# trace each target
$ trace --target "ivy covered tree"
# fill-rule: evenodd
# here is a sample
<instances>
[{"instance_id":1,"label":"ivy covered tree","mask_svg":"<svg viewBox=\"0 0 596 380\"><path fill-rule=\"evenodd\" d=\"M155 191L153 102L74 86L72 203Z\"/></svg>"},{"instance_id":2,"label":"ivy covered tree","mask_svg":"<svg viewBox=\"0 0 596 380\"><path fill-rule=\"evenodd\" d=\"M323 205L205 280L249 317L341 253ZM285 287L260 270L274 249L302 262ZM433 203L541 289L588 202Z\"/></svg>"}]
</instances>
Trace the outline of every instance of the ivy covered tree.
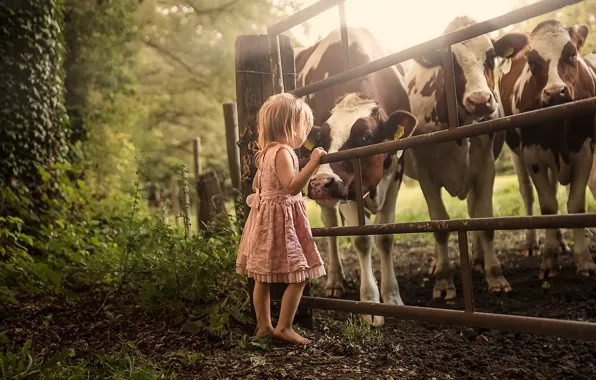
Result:
<instances>
[{"instance_id":1,"label":"ivy covered tree","mask_svg":"<svg viewBox=\"0 0 596 380\"><path fill-rule=\"evenodd\" d=\"M63 23L62 1L58 0L9 0L0 2L0 55L2 59L2 66L0 70L0 81L3 87L0 93L0 163L0 184L4 184L14 179L32 187L38 182L40 169L53 162L63 160L67 153L68 120L64 105L64 72L62 68L64 49L62 29Z\"/></svg>"}]
</instances>

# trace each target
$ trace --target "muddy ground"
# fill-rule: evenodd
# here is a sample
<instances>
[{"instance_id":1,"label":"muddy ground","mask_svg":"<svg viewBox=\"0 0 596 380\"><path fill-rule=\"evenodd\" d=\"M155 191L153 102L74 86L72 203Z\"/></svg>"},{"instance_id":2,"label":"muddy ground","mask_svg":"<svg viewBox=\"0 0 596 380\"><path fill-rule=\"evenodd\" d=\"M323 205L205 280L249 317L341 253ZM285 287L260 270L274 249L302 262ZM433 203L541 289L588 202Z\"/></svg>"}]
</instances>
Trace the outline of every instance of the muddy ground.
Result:
<instances>
[{"instance_id":1,"label":"muddy ground","mask_svg":"<svg viewBox=\"0 0 596 380\"><path fill-rule=\"evenodd\" d=\"M304 333L314 341L306 348L290 347L272 342L254 345L231 346L213 339L181 331L179 320L166 312L145 312L131 300L108 297L106 304L100 308L105 297L98 295L88 297L68 306L33 303L11 308L0 312L5 331L15 345L31 338L39 355L46 356L63 348L74 348L78 357L92 364L97 354L108 353L130 341L145 355L169 370L167 377L208 379L461 379L596 379L596 343L491 331L484 333L488 341L483 343L472 329L441 326L435 324L388 319L384 327L370 331L346 314L315 311L315 329ZM538 279L539 257L523 257L518 249L524 236L514 233L497 233L497 249L506 277L515 291L506 296L487 294L483 275L473 274L476 309L480 311L587 321L596 321L596 279L576 276L572 255L561 258L563 269L559 276L546 283ZM409 305L463 309L460 276L456 276L459 297L451 304L432 300L433 277L427 274L432 246L428 239L409 239L396 243L395 264L403 301ZM344 254L347 298L358 299L358 258L350 247ZM324 294L324 281L315 281L314 295ZM374 253L375 269L378 280L380 268L379 257ZM456 241L450 244L451 253L456 256ZM322 252L326 242L321 241Z\"/></svg>"}]
</instances>

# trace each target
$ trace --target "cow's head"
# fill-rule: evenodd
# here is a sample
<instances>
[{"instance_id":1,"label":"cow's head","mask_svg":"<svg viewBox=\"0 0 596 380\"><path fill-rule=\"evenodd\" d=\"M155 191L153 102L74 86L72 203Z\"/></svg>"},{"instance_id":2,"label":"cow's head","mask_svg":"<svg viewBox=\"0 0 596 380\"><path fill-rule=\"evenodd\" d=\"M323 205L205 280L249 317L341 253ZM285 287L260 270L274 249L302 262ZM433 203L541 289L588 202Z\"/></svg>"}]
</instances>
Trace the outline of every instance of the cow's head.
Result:
<instances>
[{"instance_id":1,"label":"cow's head","mask_svg":"<svg viewBox=\"0 0 596 380\"><path fill-rule=\"evenodd\" d=\"M329 153L370 145L407 136L412 133L417 124L416 118L407 111L397 111L388 117L378 103L365 95L356 93L351 93L341 97L333 109L329 118L321 127L314 127L307 142L311 146L321 146ZM309 197L315 200L322 206L332 207L342 200L354 200L356 195L354 183L355 174L354 167L351 161L343 161L329 164L322 164L310 180L308 191ZM364 195L377 187L383 177L387 155L381 154L361 158L362 178L362 186Z\"/></svg>"},{"instance_id":2,"label":"cow's head","mask_svg":"<svg viewBox=\"0 0 596 380\"><path fill-rule=\"evenodd\" d=\"M578 99L578 94L581 90L581 77L580 72L584 64L579 54L588 34L588 27L584 25L576 27L568 27L556 20L547 20L537 25L531 34L531 48L526 54L527 64L520 80L524 82L532 81L532 90L536 96L532 96L531 104L527 104L525 109L520 111L569 102ZM523 87L517 90L522 91Z\"/></svg>"},{"instance_id":3,"label":"cow's head","mask_svg":"<svg viewBox=\"0 0 596 380\"><path fill-rule=\"evenodd\" d=\"M509 33L494 42L488 35L482 35L452 46L452 52L457 99L459 107L460 118L464 120L481 120L496 113L499 106L495 91L495 82L494 78L495 60L498 57L510 58L515 56L527 46L529 41L525 34L517 33ZM442 63L442 55L440 51L430 51L415 59L421 65L427 68L439 67ZM458 17L447 26L444 35L477 23L468 17Z\"/></svg>"}]
</instances>

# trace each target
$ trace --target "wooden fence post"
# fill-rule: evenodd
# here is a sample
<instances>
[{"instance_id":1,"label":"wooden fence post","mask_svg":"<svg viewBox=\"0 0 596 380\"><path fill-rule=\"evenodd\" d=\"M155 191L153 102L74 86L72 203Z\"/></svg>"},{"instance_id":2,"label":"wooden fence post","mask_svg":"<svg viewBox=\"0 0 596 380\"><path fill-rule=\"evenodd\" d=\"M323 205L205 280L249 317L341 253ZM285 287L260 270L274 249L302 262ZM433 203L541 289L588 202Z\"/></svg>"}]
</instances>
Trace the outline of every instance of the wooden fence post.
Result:
<instances>
[{"instance_id":1,"label":"wooden fence post","mask_svg":"<svg viewBox=\"0 0 596 380\"><path fill-rule=\"evenodd\" d=\"M240 186L243 200L252 192L252 181L256 173L255 154L258 149L256 117L259 109L269 96L274 95L269 49L268 35L244 35L237 38L235 47L236 67L236 87L238 107L238 124L240 140L241 176L241 182ZM290 37L280 35L279 40L280 53L283 70L284 91L290 91L294 89L296 84L296 79L294 55ZM272 312L278 313L282 296L287 284L274 284L270 287L272 304ZM312 328L312 312L310 308L300 306L294 321L306 328ZM254 281L249 278L249 291L252 306L252 295L254 287ZM308 283L302 295L310 295L310 284ZM249 210L245 202L244 206L245 214L248 215Z\"/></svg>"},{"instance_id":2,"label":"wooden fence post","mask_svg":"<svg viewBox=\"0 0 596 380\"><path fill-rule=\"evenodd\" d=\"M225 207L225 195L216 174L211 170L200 176L197 185L197 189L199 196L199 200L201 204L199 219L199 223L203 226L207 225L218 217L221 219L218 221L224 224L228 224L227 213Z\"/></svg>"},{"instance_id":3,"label":"wooden fence post","mask_svg":"<svg viewBox=\"0 0 596 380\"><path fill-rule=\"evenodd\" d=\"M241 176L240 163L240 154L238 144L239 139L238 134L238 120L236 104L235 102L223 104L223 109L226 133L226 139L227 151L230 175L232 186L233 189L240 190L240 180Z\"/></svg>"},{"instance_id":4,"label":"wooden fence post","mask_svg":"<svg viewBox=\"0 0 596 380\"><path fill-rule=\"evenodd\" d=\"M184 205L183 209L184 225L185 235L190 237L191 232L190 209L190 188L188 180L188 171L185 165L181 170L184 196Z\"/></svg>"},{"instance_id":5,"label":"wooden fence post","mask_svg":"<svg viewBox=\"0 0 596 380\"><path fill-rule=\"evenodd\" d=\"M202 173L201 154L201 138L197 137L193 142L193 154L194 176L195 180L194 187L197 193L196 200L196 208L197 228L197 232L200 228L201 224L200 214L201 210L200 196L198 187L199 179Z\"/></svg>"}]
</instances>

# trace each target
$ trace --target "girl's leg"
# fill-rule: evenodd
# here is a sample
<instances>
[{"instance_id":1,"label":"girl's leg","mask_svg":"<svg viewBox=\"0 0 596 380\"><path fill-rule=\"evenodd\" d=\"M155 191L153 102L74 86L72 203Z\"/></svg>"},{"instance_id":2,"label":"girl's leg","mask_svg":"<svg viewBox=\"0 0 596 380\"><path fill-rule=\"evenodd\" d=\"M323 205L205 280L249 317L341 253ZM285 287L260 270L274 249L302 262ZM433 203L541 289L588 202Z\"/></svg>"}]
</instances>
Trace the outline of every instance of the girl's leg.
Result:
<instances>
[{"instance_id":1,"label":"girl's leg","mask_svg":"<svg viewBox=\"0 0 596 380\"><path fill-rule=\"evenodd\" d=\"M295 344L309 344L309 340L301 336L292 329L292 323L304 289L306 282L289 284L284 293L282 300L279 320L274 332L273 333L274 337Z\"/></svg>"},{"instance_id":2,"label":"girl's leg","mask_svg":"<svg viewBox=\"0 0 596 380\"><path fill-rule=\"evenodd\" d=\"M258 329L256 335L259 336L263 336L270 335L274 330L272 325L270 307L270 293L269 284L255 281L255 284L253 294L253 300L257 322Z\"/></svg>"}]
</instances>

